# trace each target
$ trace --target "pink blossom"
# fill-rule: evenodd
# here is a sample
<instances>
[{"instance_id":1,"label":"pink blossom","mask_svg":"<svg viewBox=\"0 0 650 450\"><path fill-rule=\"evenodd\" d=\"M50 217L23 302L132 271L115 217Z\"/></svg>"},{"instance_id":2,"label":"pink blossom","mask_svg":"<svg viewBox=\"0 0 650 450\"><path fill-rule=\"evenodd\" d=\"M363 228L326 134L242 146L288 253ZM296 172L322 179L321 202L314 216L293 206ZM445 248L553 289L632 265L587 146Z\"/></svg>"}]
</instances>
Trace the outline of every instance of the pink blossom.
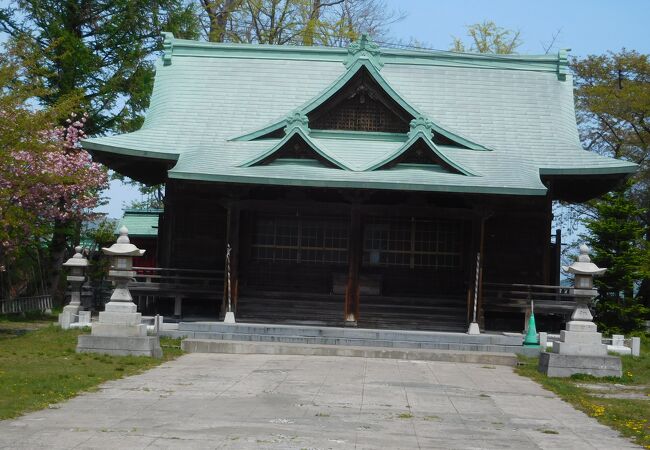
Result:
<instances>
[{"instance_id":1,"label":"pink blossom","mask_svg":"<svg viewBox=\"0 0 650 450\"><path fill-rule=\"evenodd\" d=\"M45 145L45 150L34 151L9 149L0 168L0 241L7 255L11 255L13 249L17 249L29 239L56 221L81 220L87 219L99 202L99 192L109 186L106 170L99 164L92 162L90 155L79 146L79 141L86 136L83 129L86 118L85 114L79 121L73 114L65 127L58 127L40 132L37 139Z\"/></svg>"}]
</instances>

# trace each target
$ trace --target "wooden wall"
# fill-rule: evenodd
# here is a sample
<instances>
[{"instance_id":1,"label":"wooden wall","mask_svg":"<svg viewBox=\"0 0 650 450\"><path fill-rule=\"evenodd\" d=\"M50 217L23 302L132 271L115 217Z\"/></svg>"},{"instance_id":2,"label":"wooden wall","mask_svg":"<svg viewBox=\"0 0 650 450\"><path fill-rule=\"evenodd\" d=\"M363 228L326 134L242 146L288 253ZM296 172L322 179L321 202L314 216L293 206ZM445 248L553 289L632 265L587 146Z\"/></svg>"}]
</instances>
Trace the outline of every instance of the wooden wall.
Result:
<instances>
[{"instance_id":1,"label":"wooden wall","mask_svg":"<svg viewBox=\"0 0 650 450\"><path fill-rule=\"evenodd\" d=\"M379 285L379 294L387 296L420 296L453 295L465 299L474 285L476 253L482 250L483 283L552 284L555 278L551 270L550 224L551 220L550 199L530 197L481 196L392 192L349 192L341 190L223 185L206 183L169 181L164 211L159 224L159 264L163 267L209 269L223 269L226 249L228 205L237 205L239 210L238 291L261 290L343 295L339 285L350 276L349 259L328 264L305 264L283 261L267 261L256 259L253 250L256 222L261 215L319 216L339 220L351 226L352 208L358 209L362 233L369 223L385 217L408 219L416 218L456 220L462 235L461 265L454 268L444 268L374 265L362 261L359 270L359 289L366 295Z\"/></svg>"}]
</instances>

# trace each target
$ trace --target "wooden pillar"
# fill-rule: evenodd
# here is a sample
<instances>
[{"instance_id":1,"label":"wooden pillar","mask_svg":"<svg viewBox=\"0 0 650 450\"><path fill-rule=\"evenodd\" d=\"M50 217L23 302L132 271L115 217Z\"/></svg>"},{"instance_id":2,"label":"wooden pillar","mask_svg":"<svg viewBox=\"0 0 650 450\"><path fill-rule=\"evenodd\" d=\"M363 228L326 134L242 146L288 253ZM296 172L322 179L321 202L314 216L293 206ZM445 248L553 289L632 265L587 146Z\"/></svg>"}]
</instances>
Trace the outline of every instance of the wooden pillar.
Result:
<instances>
[{"instance_id":1,"label":"wooden pillar","mask_svg":"<svg viewBox=\"0 0 650 450\"><path fill-rule=\"evenodd\" d=\"M173 249L172 244L175 232L174 228L175 222L175 216L177 212L175 197L176 193L173 182L168 182L165 189L165 196L163 201L164 207L163 214L159 217L158 226L158 243L157 241L158 257L157 266L167 268L172 266L172 255Z\"/></svg>"},{"instance_id":2,"label":"wooden pillar","mask_svg":"<svg viewBox=\"0 0 650 450\"><path fill-rule=\"evenodd\" d=\"M555 238L555 242L553 258L553 271L554 269L553 278L553 283L556 287L560 285L560 269L561 265L562 243L562 238L561 229L556 229Z\"/></svg>"},{"instance_id":3,"label":"wooden pillar","mask_svg":"<svg viewBox=\"0 0 650 450\"><path fill-rule=\"evenodd\" d=\"M360 303L359 300L360 295L359 280L360 271L362 260L363 238L360 209L358 204L353 204L351 210L350 231L349 235L348 256L349 269L347 286L346 286L344 319L346 325L356 326L359 316Z\"/></svg>"},{"instance_id":4,"label":"wooden pillar","mask_svg":"<svg viewBox=\"0 0 650 450\"><path fill-rule=\"evenodd\" d=\"M543 222L544 232L540 234L545 237L542 243L543 255L543 263L542 272L543 284L552 285L554 280L554 277L551 271L552 263L552 247L550 243L550 232L552 225L553 216L552 211L552 202L549 197L546 202Z\"/></svg>"},{"instance_id":5,"label":"wooden pillar","mask_svg":"<svg viewBox=\"0 0 650 450\"><path fill-rule=\"evenodd\" d=\"M238 288L239 248L240 216L240 208L237 200L229 201L227 216L226 247L230 244L230 292L232 309L236 316L238 297ZM228 279L227 264L224 267L224 285L223 298L220 317L224 317L228 307Z\"/></svg>"}]
</instances>

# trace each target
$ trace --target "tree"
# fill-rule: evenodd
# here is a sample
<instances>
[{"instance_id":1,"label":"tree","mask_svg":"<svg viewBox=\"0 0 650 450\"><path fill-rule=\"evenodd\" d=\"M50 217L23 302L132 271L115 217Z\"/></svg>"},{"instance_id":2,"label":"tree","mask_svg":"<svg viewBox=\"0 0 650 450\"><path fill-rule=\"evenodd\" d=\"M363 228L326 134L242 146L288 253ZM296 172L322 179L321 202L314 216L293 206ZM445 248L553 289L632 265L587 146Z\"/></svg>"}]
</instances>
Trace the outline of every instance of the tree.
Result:
<instances>
[{"instance_id":1,"label":"tree","mask_svg":"<svg viewBox=\"0 0 650 450\"><path fill-rule=\"evenodd\" d=\"M32 106L32 98L47 91L41 86L25 84L22 80L21 68L12 57L11 52L0 55L0 82L3 88L0 92L0 159L0 270L3 274L1 290L11 296L22 292L28 285L25 273L34 270L34 264L40 273L41 256L47 256L42 242L52 234L55 221L83 220L88 217L89 211L97 205L99 192L108 185L105 169L91 161L89 154L79 148L78 142L84 135L83 128L86 118L73 116L67 119L66 126L56 126L62 110L71 106L74 102L65 102L48 109L37 109Z\"/></svg>"},{"instance_id":2,"label":"tree","mask_svg":"<svg viewBox=\"0 0 650 450\"><path fill-rule=\"evenodd\" d=\"M377 38L385 34L389 24L404 17L403 13L389 10L384 0L199 0L200 16L205 38L210 41L219 42L341 46L353 40L362 33L368 33Z\"/></svg>"},{"instance_id":3,"label":"tree","mask_svg":"<svg viewBox=\"0 0 650 450\"><path fill-rule=\"evenodd\" d=\"M520 31L509 30L499 27L492 21L482 21L484 22L474 24L467 27L467 35L470 39L470 44L465 44L461 38L455 37L453 43L452 50L458 52L473 52L480 53L509 54L516 53L517 48L522 44L520 37Z\"/></svg>"},{"instance_id":4,"label":"tree","mask_svg":"<svg viewBox=\"0 0 650 450\"><path fill-rule=\"evenodd\" d=\"M644 276L646 252L643 240L645 228L640 220L646 211L639 207L631 194L631 182L592 203L597 217L583 220L589 233L585 241L592 247L592 261L600 267L607 267L607 272L602 276L595 279L598 292L596 307L596 319L601 330L611 333L627 332L641 330L648 311L635 294L635 288Z\"/></svg>"},{"instance_id":5,"label":"tree","mask_svg":"<svg viewBox=\"0 0 650 450\"><path fill-rule=\"evenodd\" d=\"M639 207L645 210L641 218L646 245L650 242L650 56L623 49L619 52L596 56L592 55L585 58L572 60L571 65L574 74L576 109L581 140L586 149L608 156L629 160L640 165L639 171L633 178L634 184L631 188L631 197ZM650 306L650 279L646 276L641 284L640 293L647 306ZM585 214L584 207L579 207L575 214Z\"/></svg>"},{"instance_id":6,"label":"tree","mask_svg":"<svg viewBox=\"0 0 650 450\"><path fill-rule=\"evenodd\" d=\"M161 47L160 32L165 29L187 37L197 36L198 24L192 7L184 4L182 0L162 0L154 2L143 0L17 0L0 9L0 31L8 34L15 49L16 60L23 66L22 76L26 81L42 83L45 89L35 95L42 107L50 107L73 97L78 101L72 110L87 114L84 130L91 135L115 131L127 131L139 127L142 121L141 113L147 107L153 82L153 61L150 54ZM60 270L66 246L79 235L79 223L73 218L56 218L49 247L49 288L52 293L58 293Z\"/></svg>"},{"instance_id":7,"label":"tree","mask_svg":"<svg viewBox=\"0 0 650 450\"><path fill-rule=\"evenodd\" d=\"M131 184L137 186L143 197L142 200L135 200L128 204L126 208L139 209L162 209L164 206L164 194L165 186L162 184L147 186L137 182L130 180L124 182L127 184Z\"/></svg>"},{"instance_id":8,"label":"tree","mask_svg":"<svg viewBox=\"0 0 650 450\"><path fill-rule=\"evenodd\" d=\"M153 2L140 0L19 0L0 10L0 30L8 34L14 42L21 42L23 53L18 54L26 68L29 76L43 79L48 93L39 97L43 104L52 105L62 98L74 93L81 97L78 109L88 113L87 134L93 134L137 128L141 122L140 115L147 106L153 80L153 62L150 54L161 48L160 34L163 30L172 31L181 36L196 37L198 25L193 9L179 0L164 0Z\"/></svg>"}]
</instances>

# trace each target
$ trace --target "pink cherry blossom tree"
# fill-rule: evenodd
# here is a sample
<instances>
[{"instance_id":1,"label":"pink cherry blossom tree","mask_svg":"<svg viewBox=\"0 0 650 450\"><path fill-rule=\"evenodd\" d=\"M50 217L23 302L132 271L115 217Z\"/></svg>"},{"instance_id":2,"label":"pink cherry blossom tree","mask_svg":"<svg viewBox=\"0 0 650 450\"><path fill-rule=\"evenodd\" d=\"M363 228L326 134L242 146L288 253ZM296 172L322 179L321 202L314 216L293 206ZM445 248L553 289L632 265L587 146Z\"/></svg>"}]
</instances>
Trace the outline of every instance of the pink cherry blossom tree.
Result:
<instances>
[{"instance_id":1,"label":"pink cherry blossom tree","mask_svg":"<svg viewBox=\"0 0 650 450\"><path fill-rule=\"evenodd\" d=\"M78 223L91 217L93 208L98 205L100 192L108 186L106 169L93 161L88 153L80 148L79 142L84 136L85 116L70 115L64 127L54 125L58 111L42 110L30 103L30 98L22 85L16 83L15 71L3 64L0 68L0 79L14 75L4 90L0 90L0 277L13 279L10 295L16 294L25 283L21 280L29 267L35 250L47 260L48 241L52 238L55 223Z\"/></svg>"}]
</instances>

